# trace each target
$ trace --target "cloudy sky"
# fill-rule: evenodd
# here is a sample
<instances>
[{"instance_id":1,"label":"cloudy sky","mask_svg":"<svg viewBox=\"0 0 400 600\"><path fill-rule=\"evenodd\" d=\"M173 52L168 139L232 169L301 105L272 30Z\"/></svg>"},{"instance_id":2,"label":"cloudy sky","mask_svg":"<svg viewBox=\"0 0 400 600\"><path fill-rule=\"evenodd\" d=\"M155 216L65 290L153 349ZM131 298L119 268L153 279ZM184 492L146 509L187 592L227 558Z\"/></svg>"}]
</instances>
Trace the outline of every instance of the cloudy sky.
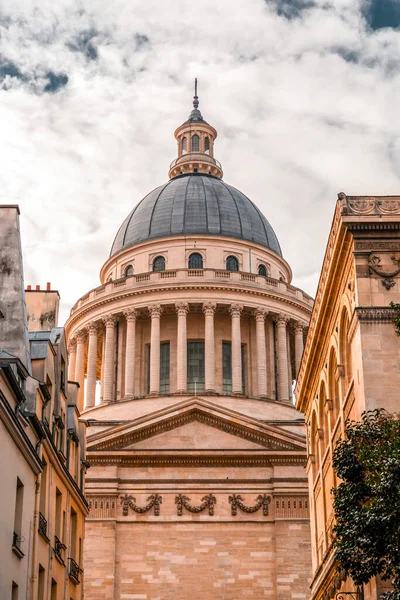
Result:
<instances>
[{"instance_id":1,"label":"cloudy sky","mask_svg":"<svg viewBox=\"0 0 400 600\"><path fill-rule=\"evenodd\" d=\"M20 204L26 284L44 284L49 280L62 296L62 320L79 296L99 284L99 269L107 257L118 227L133 207L147 192L166 181L169 163L176 155L175 129L190 113L194 76L199 78L200 108L205 119L218 129L216 156L223 164L225 181L243 191L258 205L273 225L294 275L294 284L314 295L337 194L400 194L400 0L204 0L198 3L181 0L92 0L2 0L0 4L1 202Z\"/></svg>"}]
</instances>

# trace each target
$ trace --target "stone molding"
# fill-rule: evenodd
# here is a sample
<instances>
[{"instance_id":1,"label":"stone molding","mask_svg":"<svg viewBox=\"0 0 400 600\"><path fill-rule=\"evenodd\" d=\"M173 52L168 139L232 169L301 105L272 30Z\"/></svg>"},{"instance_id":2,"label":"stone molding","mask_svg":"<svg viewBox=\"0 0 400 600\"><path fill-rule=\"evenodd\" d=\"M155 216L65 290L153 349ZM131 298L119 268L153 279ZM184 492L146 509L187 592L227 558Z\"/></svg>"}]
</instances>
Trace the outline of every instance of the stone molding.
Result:
<instances>
[{"instance_id":1,"label":"stone molding","mask_svg":"<svg viewBox=\"0 0 400 600\"><path fill-rule=\"evenodd\" d=\"M354 252L366 253L384 251L400 252L400 242L396 241L379 241L372 239L367 241L361 240L355 240L354 245Z\"/></svg>"},{"instance_id":2,"label":"stone molding","mask_svg":"<svg viewBox=\"0 0 400 600\"><path fill-rule=\"evenodd\" d=\"M360 322L376 322L389 323L393 322L396 313L395 309L388 307L356 307L355 311Z\"/></svg>"},{"instance_id":3,"label":"stone molding","mask_svg":"<svg viewBox=\"0 0 400 600\"><path fill-rule=\"evenodd\" d=\"M361 216L368 215L400 216L400 196L388 196L384 197L364 196L347 196L343 193L339 193L338 197L341 201L342 215L357 215Z\"/></svg>"},{"instance_id":4,"label":"stone molding","mask_svg":"<svg viewBox=\"0 0 400 600\"><path fill-rule=\"evenodd\" d=\"M96 453L90 452L90 465L116 465L126 467L141 467L145 466L160 467L243 467L247 468L258 467L264 467L292 465L299 465L304 467L306 463L306 455L293 451L290 455L286 455L281 454L277 455L266 453L262 455L253 455L249 454L240 456L228 456L222 452L218 454L208 455L198 455L194 456L178 454L171 454L164 456L147 454L135 455L106 454L103 452Z\"/></svg>"}]
</instances>

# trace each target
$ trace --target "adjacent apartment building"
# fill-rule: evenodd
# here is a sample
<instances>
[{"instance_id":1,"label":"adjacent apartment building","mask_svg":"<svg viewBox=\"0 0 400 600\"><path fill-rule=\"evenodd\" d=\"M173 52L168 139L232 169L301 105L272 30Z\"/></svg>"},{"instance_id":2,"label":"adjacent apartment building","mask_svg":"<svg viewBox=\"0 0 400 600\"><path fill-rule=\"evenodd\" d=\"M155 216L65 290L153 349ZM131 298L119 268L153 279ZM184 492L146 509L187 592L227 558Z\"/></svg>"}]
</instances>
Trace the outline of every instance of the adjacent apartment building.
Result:
<instances>
[{"instance_id":1,"label":"adjacent apartment building","mask_svg":"<svg viewBox=\"0 0 400 600\"><path fill-rule=\"evenodd\" d=\"M352 197L341 193L339 197L328 242L297 385L297 408L306 414L308 458L307 467L309 485L313 576L311 586L311 600L329 600L341 592L354 592L353 597L359 597L361 593L350 579L346 579L337 571L332 548L332 532L334 521L331 490L338 483L332 467L332 454L337 440L344 434L346 419L360 420L363 411L381 407L392 413L399 410L400 369L400 340L396 335L393 323L393 310L389 305L391 301L398 301L400 290L400 197ZM373 579L363 591L365 600L378 599L384 589L382 582Z\"/></svg>"},{"instance_id":2,"label":"adjacent apartment building","mask_svg":"<svg viewBox=\"0 0 400 600\"><path fill-rule=\"evenodd\" d=\"M59 297L57 292L36 290L24 292L23 274L19 222L19 210L17 206L0 206L0 438L2 451L0 455L0 470L2 474L2 509L0 516L0 598L19 600L79 600L82 596L82 549L84 533L84 519L88 509L83 493L84 473L88 465L85 460L85 426L79 419L77 401L79 385L66 380L68 366L64 329L56 327Z\"/></svg>"}]
</instances>

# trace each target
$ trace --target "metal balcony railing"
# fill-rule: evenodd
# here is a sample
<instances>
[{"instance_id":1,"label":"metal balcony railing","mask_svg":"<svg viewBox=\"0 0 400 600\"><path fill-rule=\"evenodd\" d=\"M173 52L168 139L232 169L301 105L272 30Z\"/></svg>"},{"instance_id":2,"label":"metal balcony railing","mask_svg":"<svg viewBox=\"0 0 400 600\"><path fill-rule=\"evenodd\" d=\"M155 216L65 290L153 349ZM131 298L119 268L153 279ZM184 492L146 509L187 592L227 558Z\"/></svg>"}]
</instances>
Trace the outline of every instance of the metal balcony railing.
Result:
<instances>
[{"instance_id":1,"label":"metal balcony railing","mask_svg":"<svg viewBox=\"0 0 400 600\"><path fill-rule=\"evenodd\" d=\"M19 558L23 558L24 554L21 548L21 544L24 540L25 539L16 532L13 532L12 550Z\"/></svg>"},{"instance_id":2,"label":"metal balcony railing","mask_svg":"<svg viewBox=\"0 0 400 600\"><path fill-rule=\"evenodd\" d=\"M43 514L40 511L39 514L39 522L38 529L39 533L45 537L47 539L48 539L47 534L47 521Z\"/></svg>"},{"instance_id":3,"label":"metal balcony railing","mask_svg":"<svg viewBox=\"0 0 400 600\"><path fill-rule=\"evenodd\" d=\"M54 552L58 560L63 564L65 564L64 562L64 558L63 553L66 548L65 544L63 544L57 536L54 536Z\"/></svg>"},{"instance_id":4,"label":"metal balcony railing","mask_svg":"<svg viewBox=\"0 0 400 600\"><path fill-rule=\"evenodd\" d=\"M70 558L68 560L69 565L68 568L69 578L76 584L74 585L79 585L80 581L79 577L82 572L83 574L83 571L75 561L74 559Z\"/></svg>"}]
</instances>

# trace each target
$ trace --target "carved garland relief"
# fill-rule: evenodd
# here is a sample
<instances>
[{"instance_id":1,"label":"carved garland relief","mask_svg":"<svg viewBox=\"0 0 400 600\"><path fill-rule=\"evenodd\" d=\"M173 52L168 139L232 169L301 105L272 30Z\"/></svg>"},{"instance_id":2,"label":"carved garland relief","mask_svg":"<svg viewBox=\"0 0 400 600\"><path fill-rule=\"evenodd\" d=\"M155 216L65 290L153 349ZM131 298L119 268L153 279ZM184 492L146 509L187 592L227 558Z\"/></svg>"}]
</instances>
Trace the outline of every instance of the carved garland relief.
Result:
<instances>
[{"instance_id":1,"label":"carved garland relief","mask_svg":"<svg viewBox=\"0 0 400 600\"><path fill-rule=\"evenodd\" d=\"M390 255L390 259L395 265L395 269L388 269L391 265L388 260L389 256L387 253L379 254L371 253L369 257L369 270L370 274L374 274L382 278L382 285L389 291L395 284L394 278L400 273L400 258L394 254Z\"/></svg>"}]
</instances>

